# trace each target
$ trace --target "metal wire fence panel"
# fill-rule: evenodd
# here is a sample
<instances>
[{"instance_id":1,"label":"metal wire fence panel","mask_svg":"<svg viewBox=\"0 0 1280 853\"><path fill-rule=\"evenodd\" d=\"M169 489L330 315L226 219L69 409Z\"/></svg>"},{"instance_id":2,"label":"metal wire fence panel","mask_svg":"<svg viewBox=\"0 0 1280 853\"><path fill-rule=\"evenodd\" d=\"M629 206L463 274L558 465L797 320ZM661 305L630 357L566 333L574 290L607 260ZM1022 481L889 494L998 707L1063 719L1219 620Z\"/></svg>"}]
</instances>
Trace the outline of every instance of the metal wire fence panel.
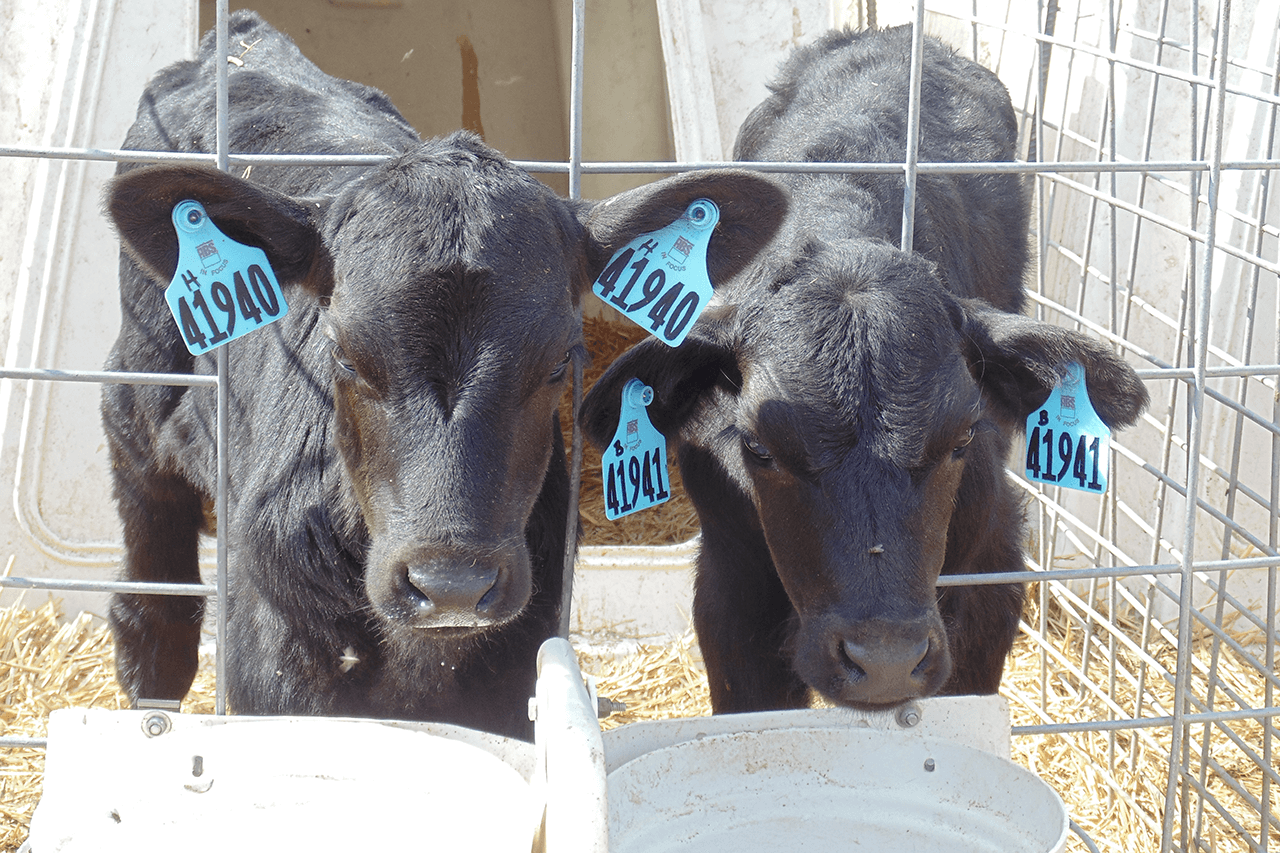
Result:
<instances>
[{"instance_id":1,"label":"metal wire fence panel","mask_svg":"<svg viewBox=\"0 0 1280 853\"><path fill-rule=\"evenodd\" d=\"M1031 483L1011 472L1025 490L1031 529L1027 569L1039 587L1023 631L1038 657L1036 690L1015 696L1018 739L1066 738L1099 781L1100 796L1114 801L1142 801L1162 851L1280 849L1275 750L1277 702L1277 567L1280 563L1280 209L1277 115L1280 110L1280 4L1277 0L1018 3L1007 0L935 0L922 9L923 26L1000 74L1021 111L1024 163L963 168L1027 171L1034 186L1032 311L1050 322L1087 331L1123 351L1147 382L1153 404L1137 427L1113 437L1109 493L1099 497ZM521 163L534 172L567 173L574 194L581 175L676 172L709 163L582 161L581 61L573 64L568 162ZM10 145L0 138L0 158L119 161L148 155L62 145ZM915 18L913 6L863 3L831 3L835 19L885 24ZM3 370L4 381L158 381L155 376L106 377L85 370ZM8 578L3 585L112 589L108 582ZM301 162L290 155L245 156L226 151L224 134L213 163ZM827 170L947 170L947 164L834 165ZM583 4L574 5L574 35L581 39ZM212 593L210 586L173 590L186 595ZM804 169L744 163L745 168Z\"/></svg>"},{"instance_id":2,"label":"metal wire fence panel","mask_svg":"<svg viewBox=\"0 0 1280 853\"><path fill-rule=\"evenodd\" d=\"M1103 336L1142 368L1154 401L1144 420L1114 443L1112 489L1102 500L1027 483L1033 523L1032 564L1036 570L1095 568L1089 580L1050 580L1039 585L1038 623L1024 626L1040 650L1040 691L1022 736L1071 730L1113 799L1162 795L1161 850L1276 849L1280 832L1275 812L1276 564L1277 450L1277 200L1271 186L1276 173L1278 11L1275 3L1190 4L1152 1L1127 4L1054 4L1036 9L981 3L945 10L943 28L967 36L970 47L1015 89L1022 67L1027 160L1046 163L1035 178L1038 267L1033 299L1037 315ZM1164 783L1144 789L1143 776Z\"/></svg>"}]
</instances>

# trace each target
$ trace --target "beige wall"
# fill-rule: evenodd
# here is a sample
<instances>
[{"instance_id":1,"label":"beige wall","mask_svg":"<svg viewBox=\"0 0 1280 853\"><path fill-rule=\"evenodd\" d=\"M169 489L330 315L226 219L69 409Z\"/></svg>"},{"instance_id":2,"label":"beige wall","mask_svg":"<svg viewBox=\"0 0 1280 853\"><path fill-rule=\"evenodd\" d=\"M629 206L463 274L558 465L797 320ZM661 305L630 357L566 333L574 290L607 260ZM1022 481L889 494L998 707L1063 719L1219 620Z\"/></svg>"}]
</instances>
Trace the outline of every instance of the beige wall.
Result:
<instances>
[{"instance_id":1,"label":"beige wall","mask_svg":"<svg viewBox=\"0 0 1280 853\"><path fill-rule=\"evenodd\" d=\"M248 3L231 3L233 9L248 6L293 38L306 55L328 73L382 88L423 136L441 135L464 126L464 110L473 124L477 94L479 122L487 142L513 159L563 161L568 158L570 25L570 0L264 0ZM585 160L668 160L672 155L657 17L652 0L588 0L583 144ZM647 181L651 176L588 176L583 183L583 196L600 197ZM465 78L463 38L474 48L476 76L471 84ZM200 0L200 31L213 26L213 0ZM560 192L568 191L565 176L540 175Z\"/></svg>"}]
</instances>

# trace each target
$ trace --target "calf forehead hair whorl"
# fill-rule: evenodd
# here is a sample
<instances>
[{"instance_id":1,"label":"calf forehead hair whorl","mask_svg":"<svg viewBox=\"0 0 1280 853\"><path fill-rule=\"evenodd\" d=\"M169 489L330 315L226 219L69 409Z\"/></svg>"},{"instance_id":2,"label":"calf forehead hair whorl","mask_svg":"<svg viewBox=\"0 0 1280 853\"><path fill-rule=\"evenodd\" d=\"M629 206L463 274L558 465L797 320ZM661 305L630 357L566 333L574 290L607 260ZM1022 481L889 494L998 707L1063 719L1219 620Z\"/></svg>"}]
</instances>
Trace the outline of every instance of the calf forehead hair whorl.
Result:
<instances>
[{"instance_id":1,"label":"calf forehead hair whorl","mask_svg":"<svg viewBox=\"0 0 1280 853\"><path fill-rule=\"evenodd\" d=\"M861 243L847 252L839 246L811 247L789 268L787 280L779 283L775 297L762 304L770 310L745 312L743 337L757 362L767 363L775 385L804 402L814 415L813 434L820 444L845 447L870 438L888 454L905 462L915 461L942 409L954 405L940 390L951 387L959 360L958 336L963 317L958 303L941 287L929 262L886 245ZM749 326L767 324L767 335L752 331Z\"/></svg>"}]
</instances>

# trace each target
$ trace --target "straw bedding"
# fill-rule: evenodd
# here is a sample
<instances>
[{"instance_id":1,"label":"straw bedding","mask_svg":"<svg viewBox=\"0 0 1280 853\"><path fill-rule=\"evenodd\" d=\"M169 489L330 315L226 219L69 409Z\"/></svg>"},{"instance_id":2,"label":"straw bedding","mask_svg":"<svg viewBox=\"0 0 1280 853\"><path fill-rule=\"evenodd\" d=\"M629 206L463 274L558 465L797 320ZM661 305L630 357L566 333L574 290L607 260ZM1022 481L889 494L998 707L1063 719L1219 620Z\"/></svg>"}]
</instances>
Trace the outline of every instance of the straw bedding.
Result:
<instances>
[{"instance_id":1,"label":"straw bedding","mask_svg":"<svg viewBox=\"0 0 1280 853\"><path fill-rule=\"evenodd\" d=\"M1014 760L1040 774L1061 793L1073 818L1083 826L1104 853L1124 853L1158 849L1167 772L1168 727L1117 733L1113 747L1107 734L1043 735L1013 738ZM110 634L100 620L85 613L65 622L53 600L33 609L18 605L0 611L0 735L43 737L48 712L67 706L125 708L125 699L114 682ZM665 645L640 645L626 655L582 656L583 669L598 676L600 693L626 703L627 710L604 721L606 728L638 720L709 714L710 709L705 680L693 639L687 636ZM1030 635L1038 620L1030 613L1013 655L1002 691L1010 699L1015 724L1106 718L1107 709L1080 678L1082 635L1055 605L1051 610L1045 647L1049 650L1048 705L1044 715L1039 711L1041 647ZM35 749L0 749L0 850L14 851L23 839L40 791L44 751ZM1257 798L1262 790L1261 769L1217 733L1211 750L1244 789ZM1262 705L1261 678L1226 654L1219 662L1219 680L1244 694L1257 707ZM1207 811L1205 837L1219 853L1248 850L1236 832L1221 818ZM183 708L188 713L212 713L212 665L207 662ZM1250 816L1256 833L1256 809L1244 806L1214 772L1209 773L1209 788L1225 802L1242 804L1232 814ZM1261 730L1255 722L1235 727L1261 753ZM1151 676L1147 685L1159 688L1154 695L1167 709L1171 695L1162 679ZM1096 658L1090 676L1104 682L1109 674L1103 658ZM1073 836L1067 849L1083 852L1086 848ZM1121 681L1133 660L1117 663ZM1193 753L1198 751L1201 730L1193 729ZM1093 655L1106 654L1106 644L1093 643ZM1109 754L1116 754L1115 772L1107 771ZM1132 698L1123 697L1120 707L1132 709ZM1206 644L1196 655L1208 661ZM1272 832L1272 843L1280 842L1280 832ZM1169 648L1163 663L1173 665ZM1192 774L1199 769L1193 755Z\"/></svg>"}]
</instances>

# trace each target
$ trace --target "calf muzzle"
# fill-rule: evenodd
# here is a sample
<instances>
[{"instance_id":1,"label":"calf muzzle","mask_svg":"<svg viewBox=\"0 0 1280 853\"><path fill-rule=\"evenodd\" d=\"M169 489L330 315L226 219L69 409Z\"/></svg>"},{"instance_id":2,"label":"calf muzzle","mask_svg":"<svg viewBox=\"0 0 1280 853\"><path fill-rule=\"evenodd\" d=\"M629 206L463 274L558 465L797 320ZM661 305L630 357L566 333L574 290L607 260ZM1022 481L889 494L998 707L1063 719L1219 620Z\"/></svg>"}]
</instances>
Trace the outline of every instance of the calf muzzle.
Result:
<instances>
[{"instance_id":1,"label":"calf muzzle","mask_svg":"<svg viewBox=\"0 0 1280 853\"><path fill-rule=\"evenodd\" d=\"M388 569L388 600L378 601L382 596L371 595L375 605L384 616L401 625L416 629L483 629L504 623L515 617L528 602L531 591L530 560L524 549L517 547L501 547L492 549L418 549L392 562Z\"/></svg>"},{"instance_id":2,"label":"calf muzzle","mask_svg":"<svg viewBox=\"0 0 1280 853\"><path fill-rule=\"evenodd\" d=\"M796 663L797 670L809 685L837 704L867 709L886 708L938 692L951 672L951 661L945 632L936 612L911 619L897 620L879 618L831 623L827 622L818 636L801 637Z\"/></svg>"}]
</instances>

